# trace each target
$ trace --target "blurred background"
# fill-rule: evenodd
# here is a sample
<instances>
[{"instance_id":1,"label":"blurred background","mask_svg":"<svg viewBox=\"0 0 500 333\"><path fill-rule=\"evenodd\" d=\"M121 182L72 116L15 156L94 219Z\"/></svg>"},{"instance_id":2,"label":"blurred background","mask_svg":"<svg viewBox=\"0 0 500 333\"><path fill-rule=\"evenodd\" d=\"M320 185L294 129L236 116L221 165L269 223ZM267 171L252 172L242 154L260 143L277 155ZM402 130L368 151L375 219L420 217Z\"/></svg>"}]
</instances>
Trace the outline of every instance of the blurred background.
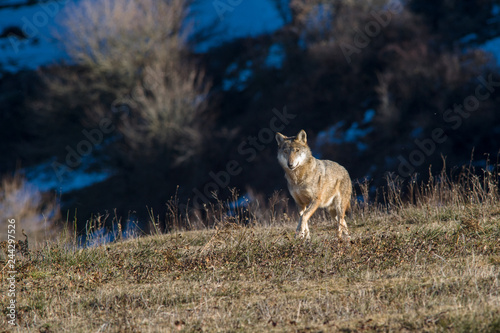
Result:
<instances>
[{"instance_id":1,"label":"blurred background","mask_svg":"<svg viewBox=\"0 0 500 333\"><path fill-rule=\"evenodd\" d=\"M14 216L25 230L42 240L67 223L80 234L92 219L120 222L125 230L152 220L165 232L172 228L172 209L195 212L218 199L244 205L274 196L288 197L282 171L276 159L275 131L291 136L304 128L315 157L335 160L346 167L354 181L368 180L372 194L388 175L405 181L423 179L446 169L472 164L480 171L498 163L500 128L500 74L498 64L500 53L500 0L451 1L405 0L99 0L1 0L0 7L0 225Z\"/></svg>"}]
</instances>

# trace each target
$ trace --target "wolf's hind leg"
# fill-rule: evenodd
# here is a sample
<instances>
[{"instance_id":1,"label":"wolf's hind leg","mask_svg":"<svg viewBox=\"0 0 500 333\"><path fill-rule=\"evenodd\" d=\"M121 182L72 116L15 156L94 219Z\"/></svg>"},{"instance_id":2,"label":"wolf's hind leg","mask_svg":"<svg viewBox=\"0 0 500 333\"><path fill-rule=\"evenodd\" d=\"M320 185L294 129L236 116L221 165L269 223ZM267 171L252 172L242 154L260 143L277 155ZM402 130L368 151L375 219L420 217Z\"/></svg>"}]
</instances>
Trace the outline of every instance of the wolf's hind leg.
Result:
<instances>
[{"instance_id":1,"label":"wolf's hind leg","mask_svg":"<svg viewBox=\"0 0 500 333\"><path fill-rule=\"evenodd\" d=\"M337 203L336 208L335 207L338 223L338 238L341 239L344 237L348 240L350 239L349 233L346 221L345 220L345 213L347 206L346 204L340 203L338 205Z\"/></svg>"},{"instance_id":2,"label":"wolf's hind leg","mask_svg":"<svg viewBox=\"0 0 500 333\"><path fill-rule=\"evenodd\" d=\"M339 228L339 239L342 236L348 240L350 239L350 237L347 225L344 217L340 219Z\"/></svg>"}]
</instances>

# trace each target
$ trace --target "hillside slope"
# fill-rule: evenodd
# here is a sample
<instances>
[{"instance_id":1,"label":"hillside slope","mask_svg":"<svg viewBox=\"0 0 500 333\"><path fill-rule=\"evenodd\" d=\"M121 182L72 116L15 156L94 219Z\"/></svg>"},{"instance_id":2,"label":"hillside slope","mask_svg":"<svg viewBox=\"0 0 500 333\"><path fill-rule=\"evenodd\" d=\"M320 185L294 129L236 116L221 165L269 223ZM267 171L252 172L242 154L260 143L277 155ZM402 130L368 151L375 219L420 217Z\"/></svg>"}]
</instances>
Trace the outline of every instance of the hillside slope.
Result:
<instances>
[{"instance_id":1,"label":"hillside slope","mask_svg":"<svg viewBox=\"0 0 500 333\"><path fill-rule=\"evenodd\" d=\"M333 224L318 213L311 226L312 242L294 239L294 224L289 222L266 227L256 225L247 227L226 223L213 230L191 231L144 237L93 248L74 250L64 244L48 244L38 251L17 255L17 311L19 331L62 332L95 332L218 331L222 332L293 331L414 331L499 332L500 325L500 205L490 203L478 203L461 206L428 204L406 205L389 211L370 207L363 209L357 206L348 221L353 238L348 244L337 241ZM3 297L0 306L6 310L8 299ZM1 318L1 327L8 327L5 315ZM2 270L2 285L6 273Z\"/></svg>"}]
</instances>

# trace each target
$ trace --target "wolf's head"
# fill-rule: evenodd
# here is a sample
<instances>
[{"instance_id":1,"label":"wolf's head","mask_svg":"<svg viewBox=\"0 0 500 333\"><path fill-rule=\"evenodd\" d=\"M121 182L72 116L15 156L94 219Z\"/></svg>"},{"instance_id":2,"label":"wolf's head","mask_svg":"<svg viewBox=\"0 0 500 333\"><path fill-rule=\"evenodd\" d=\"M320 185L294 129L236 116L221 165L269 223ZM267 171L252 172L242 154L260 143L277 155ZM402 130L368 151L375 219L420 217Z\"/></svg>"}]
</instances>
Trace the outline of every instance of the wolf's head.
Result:
<instances>
[{"instance_id":1,"label":"wolf's head","mask_svg":"<svg viewBox=\"0 0 500 333\"><path fill-rule=\"evenodd\" d=\"M278 158L279 162L284 169L294 170L305 162L312 155L310 150L307 144L307 136L305 131L301 130L296 136L290 137L285 136L280 133L276 133L276 140L278 144Z\"/></svg>"}]
</instances>

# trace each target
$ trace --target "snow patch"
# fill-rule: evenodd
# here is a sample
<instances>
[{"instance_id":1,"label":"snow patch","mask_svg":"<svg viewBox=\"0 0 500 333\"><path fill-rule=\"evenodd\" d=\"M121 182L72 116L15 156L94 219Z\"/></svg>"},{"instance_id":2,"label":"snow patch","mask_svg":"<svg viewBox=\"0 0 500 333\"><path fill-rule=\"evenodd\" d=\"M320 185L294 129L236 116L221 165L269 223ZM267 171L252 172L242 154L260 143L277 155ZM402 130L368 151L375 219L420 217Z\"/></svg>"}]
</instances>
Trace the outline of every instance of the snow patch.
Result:
<instances>
[{"instance_id":1,"label":"snow patch","mask_svg":"<svg viewBox=\"0 0 500 333\"><path fill-rule=\"evenodd\" d=\"M267 67L279 69L282 67L286 54L284 49L282 45L276 44L272 44L274 45L271 45L268 51L268 55L266 59L265 64Z\"/></svg>"},{"instance_id":2,"label":"snow patch","mask_svg":"<svg viewBox=\"0 0 500 333\"><path fill-rule=\"evenodd\" d=\"M245 65L247 67L242 69L238 70L237 63L232 63L226 70L226 77L230 77L223 80L222 85L222 89L225 91L232 89L239 91L243 91L246 87L247 82L253 74L253 71L249 68L253 65L251 61L247 61Z\"/></svg>"},{"instance_id":3,"label":"snow patch","mask_svg":"<svg viewBox=\"0 0 500 333\"><path fill-rule=\"evenodd\" d=\"M241 1L211 0L197 0L190 6L190 14L187 19L187 24L193 27L193 35L201 33L208 29L211 25L215 25L217 33L195 47L195 52L204 52L213 47L238 38L249 36L256 36L273 32L281 27L286 23L273 1L265 0L245 0Z\"/></svg>"},{"instance_id":4,"label":"snow patch","mask_svg":"<svg viewBox=\"0 0 500 333\"><path fill-rule=\"evenodd\" d=\"M321 156L320 152L322 147L327 144L333 144L354 143L360 152L364 151L368 148L367 144L359 141L373 131L373 127L361 128L358 122L353 122L349 128L342 132L341 129L345 125L345 121L341 121L331 126L327 130L319 132L317 138L313 153L316 156ZM361 125L367 125L372 122L376 112L372 109L365 110L365 114Z\"/></svg>"},{"instance_id":5,"label":"snow patch","mask_svg":"<svg viewBox=\"0 0 500 333\"><path fill-rule=\"evenodd\" d=\"M40 164L26 168L22 171L25 175L28 182L39 189L41 191L47 191L54 190L63 194L84 188L103 181L111 177L115 173L111 170L107 169L103 169L99 171L94 171L95 169L99 169L97 160L89 155L82 158L82 162L79 168L64 173L58 176L53 164L56 160L55 158Z\"/></svg>"},{"instance_id":6,"label":"snow patch","mask_svg":"<svg viewBox=\"0 0 500 333\"><path fill-rule=\"evenodd\" d=\"M126 239L137 238L141 232L136 219L129 218L120 235L119 230L115 224L111 230L109 230L105 227L102 227L94 231L90 231L86 232L86 235L80 236L79 240L79 244L81 244L81 247L95 247L107 244L113 242L118 239Z\"/></svg>"},{"instance_id":7,"label":"snow patch","mask_svg":"<svg viewBox=\"0 0 500 333\"><path fill-rule=\"evenodd\" d=\"M54 63L64 59L69 59L56 39L52 37L54 31L62 28L56 23L56 19L67 1L50 1L46 2L18 7L8 7L0 10L0 34L3 32L7 35L0 39L0 69L11 72L15 72L21 69L35 69L42 65ZM14 29L23 33L20 35L6 32ZM10 4L15 5L20 4L20 2L10 1Z\"/></svg>"},{"instance_id":8,"label":"snow patch","mask_svg":"<svg viewBox=\"0 0 500 333\"><path fill-rule=\"evenodd\" d=\"M374 109L369 109L367 110L366 110L364 115L363 124L367 124L371 122L373 119L376 113Z\"/></svg>"},{"instance_id":9,"label":"snow patch","mask_svg":"<svg viewBox=\"0 0 500 333\"><path fill-rule=\"evenodd\" d=\"M496 38L492 39L479 46L479 50L480 49L486 52L491 53L496 61L496 64L499 65L500 63L500 36Z\"/></svg>"}]
</instances>

